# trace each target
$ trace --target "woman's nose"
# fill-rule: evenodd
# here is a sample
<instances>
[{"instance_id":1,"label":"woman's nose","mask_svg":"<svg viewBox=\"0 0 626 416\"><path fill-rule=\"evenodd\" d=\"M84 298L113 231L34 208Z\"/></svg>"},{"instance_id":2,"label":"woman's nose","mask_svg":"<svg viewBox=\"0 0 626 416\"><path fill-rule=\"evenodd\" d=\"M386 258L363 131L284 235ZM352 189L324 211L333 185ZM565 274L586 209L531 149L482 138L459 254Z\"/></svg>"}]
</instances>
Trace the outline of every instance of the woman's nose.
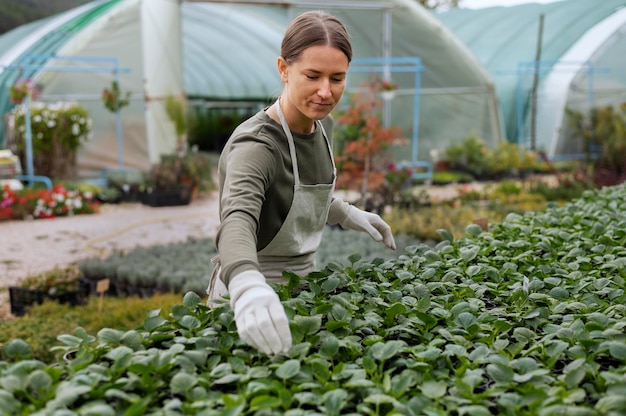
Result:
<instances>
[{"instance_id":1,"label":"woman's nose","mask_svg":"<svg viewBox=\"0 0 626 416\"><path fill-rule=\"evenodd\" d=\"M332 96L331 88L331 84L329 80L321 80L320 87L319 85L318 91L318 95L322 98L327 98Z\"/></svg>"}]
</instances>

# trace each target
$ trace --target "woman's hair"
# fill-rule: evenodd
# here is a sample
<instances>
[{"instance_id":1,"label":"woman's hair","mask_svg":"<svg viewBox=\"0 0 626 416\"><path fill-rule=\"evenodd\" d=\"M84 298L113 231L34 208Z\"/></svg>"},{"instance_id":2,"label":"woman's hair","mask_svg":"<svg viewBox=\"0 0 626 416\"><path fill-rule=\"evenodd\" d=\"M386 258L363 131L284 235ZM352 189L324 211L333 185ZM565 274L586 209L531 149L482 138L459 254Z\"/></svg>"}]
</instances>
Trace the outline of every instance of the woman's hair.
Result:
<instances>
[{"instance_id":1,"label":"woman's hair","mask_svg":"<svg viewBox=\"0 0 626 416\"><path fill-rule=\"evenodd\" d=\"M291 22L286 31L281 46L281 56L290 64L298 60L303 51L309 47L314 46L332 46L342 51L346 56L350 63L352 58L352 49L349 35L344 25L338 18L323 11L309 11L303 13L298 16Z\"/></svg>"}]
</instances>

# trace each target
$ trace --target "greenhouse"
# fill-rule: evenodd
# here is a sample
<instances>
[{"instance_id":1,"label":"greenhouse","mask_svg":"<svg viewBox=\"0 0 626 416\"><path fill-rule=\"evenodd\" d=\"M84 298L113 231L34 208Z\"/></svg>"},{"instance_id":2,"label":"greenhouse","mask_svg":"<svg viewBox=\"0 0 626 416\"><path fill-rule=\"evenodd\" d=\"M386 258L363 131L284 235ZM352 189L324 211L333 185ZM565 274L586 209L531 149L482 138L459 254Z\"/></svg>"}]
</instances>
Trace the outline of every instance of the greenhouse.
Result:
<instances>
[{"instance_id":1,"label":"greenhouse","mask_svg":"<svg viewBox=\"0 0 626 416\"><path fill-rule=\"evenodd\" d=\"M495 7L479 10L455 9L436 16L469 47L474 55L490 73L495 83L508 140L545 152L551 158L573 157L585 151L583 143L568 134L567 108L587 115L593 107L620 105L626 98L626 0L569 0L545 4L528 4L510 7Z\"/></svg>"},{"instance_id":2,"label":"greenhouse","mask_svg":"<svg viewBox=\"0 0 626 416\"><path fill-rule=\"evenodd\" d=\"M0 42L2 72L0 78L0 110L4 115L11 107L6 91L17 79L31 79L40 91L39 100L46 102L75 101L86 107L93 121L92 136L79 150L77 159L79 176L84 177L99 176L101 171L107 168L128 167L146 170L152 161L158 160L160 153L174 153L176 143L174 130L165 113L163 96L182 94L182 62L180 46L180 22L178 5L168 1L141 1L100 0L16 29L2 36ZM130 94L130 103L116 115L106 109L101 100L102 89L110 86L113 81L117 81L122 91Z\"/></svg>"},{"instance_id":3,"label":"greenhouse","mask_svg":"<svg viewBox=\"0 0 626 416\"><path fill-rule=\"evenodd\" d=\"M145 169L162 155L176 151L176 133L165 112L166 97L184 95L197 111L231 108L244 114L254 111L276 97L281 87L275 66L283 32L292 16L307 9L324 9L337 15L346 22L353 40L355 58L349 77L348 94L358 91L364 81L377 77L388 79L399 86L394 98L385 102L384 121L402 128L408 140L394 152L398 161L418 161L429 163L432 149L442 149L474 132L492 146L504 137L492 78L466 47L434 15L411 0L366 1L278 2L247 1L235 2L187 2L123 0L98 0L56 16L20 27L0 37L0 111L5 115L12 107L5 90L20 77L33 79L41 93L41 101L75 100L86 106L93 119L93 136L78 152L79 173L83 177L97 176L104 169L118 166ZM121 129L115 116L102 107L100 92L117 78L122 92L130 92L130 105L119 111ZM95 57L113 59L114 65L106 66L89 61ZM408 59L415 64L408 69L397 63ZM50 67L74 67L65 71L54 71ZM7 146L3 127L0 144Z\"/></svg>"}]
</instances>

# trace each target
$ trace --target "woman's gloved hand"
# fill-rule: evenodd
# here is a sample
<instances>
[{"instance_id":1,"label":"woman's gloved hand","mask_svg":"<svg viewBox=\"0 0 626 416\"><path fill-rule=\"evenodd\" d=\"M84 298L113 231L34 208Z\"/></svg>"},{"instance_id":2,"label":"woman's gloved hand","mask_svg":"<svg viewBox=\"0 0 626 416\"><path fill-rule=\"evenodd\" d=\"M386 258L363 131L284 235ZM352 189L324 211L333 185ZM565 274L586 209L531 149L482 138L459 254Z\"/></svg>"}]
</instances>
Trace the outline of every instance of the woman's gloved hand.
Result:
<instances>
[{"instance_id":1,"label":"woman's gloved hand","mask_svg":"<svg viewBox=\"0 0 626 416\"><path fill-rule=\"evenodd\" d=\"M345 219L339 224L344 228L367 232L375 241L382 241L388 248L395 250L396 246L394 238L390 227L379 215L358 209L354 206L350 206Z\"/></svg>"},{"instance_id":2,"label":"woman's gloved hand","mask_svg":"<svg viewBox=\"0 0 626 416\"><path fill-rule=\"evenodd\" d=\"M232 277L228 286L231 306L234 311L236 324L239 335L246 343L267 354L286 353L292 345L292 338L287 317L284 309L276 292L267 284L263 275L257 271L245 271Z\"/></svg>"}]
</instances>

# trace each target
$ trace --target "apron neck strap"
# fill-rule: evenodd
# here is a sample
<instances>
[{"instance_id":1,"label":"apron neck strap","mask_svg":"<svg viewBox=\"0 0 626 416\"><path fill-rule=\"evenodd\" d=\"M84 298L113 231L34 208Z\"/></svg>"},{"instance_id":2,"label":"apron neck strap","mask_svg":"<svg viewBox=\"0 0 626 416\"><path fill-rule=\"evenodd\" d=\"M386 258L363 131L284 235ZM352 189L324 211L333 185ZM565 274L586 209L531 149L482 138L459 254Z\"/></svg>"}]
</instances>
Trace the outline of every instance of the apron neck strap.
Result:
<instances>
[{"instance_id":1,"label":"apron neck strap","mask_svg":"<svg viewBox=\"0 0 626 416\"><path fill-rule=\"evenodd\" d=\"M280 97L276 102L276 110L284 132L287 137L289 146L292 163L294 179L294 184L299 187L300 181L298 165L293 137L283 112L280 105ZM317 126L319 127L327 144L333 166L333 177L336 177L336 169L334 164L334 160L326 132L321 122L316 121Z\"/></svg>"}]
</instances>

